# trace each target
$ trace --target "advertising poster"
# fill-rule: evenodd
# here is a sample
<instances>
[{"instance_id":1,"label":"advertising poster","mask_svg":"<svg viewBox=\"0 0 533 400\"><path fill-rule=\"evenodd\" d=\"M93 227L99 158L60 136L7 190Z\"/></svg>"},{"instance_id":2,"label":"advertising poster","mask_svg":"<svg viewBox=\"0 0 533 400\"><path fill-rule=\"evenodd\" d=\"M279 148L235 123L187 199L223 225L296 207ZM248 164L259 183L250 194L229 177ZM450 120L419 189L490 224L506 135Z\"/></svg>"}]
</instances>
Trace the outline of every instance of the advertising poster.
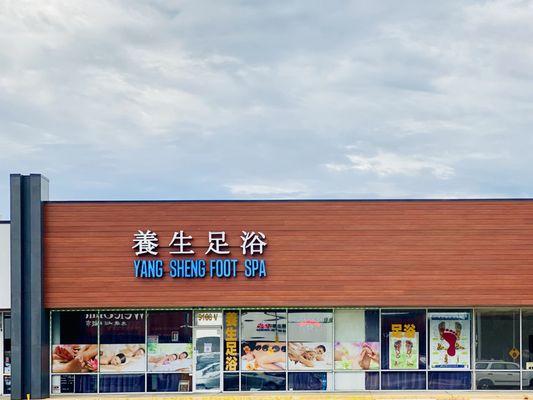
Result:
<instances>
[{"instance_id":1,"label":"advertising poster","mask_svg":"<svg viewBox=\"0 0 533 400\"><path fill-rule=\"evenodd\" d=\"M430 344L430 369L470 369L470 344L471 340L470 329L470 313L464 313L460 312L454 313L447 312L445 313L429 313Z\"/></svg>"},{"instance_id":2,"label":"advertising poster","mask_svg":"<svg viewBox=\"0 0 533 400\"><path fill-rule=\"evenodd\" d=\"M318 370L331 369L332 367L333 354L331 343L317 342L289 342L288 347L289 369L294 370Z\"/></svg>"},{"instance_id":3,"label":"advertising poster","mask_svg":"<svg viewBox=\"0 0 533 400\"><path fill-rule=\"evenodd\" d=\"M100 372L144 372L146 368L146 353L145 344L100 344Z\"/></svg>"},{"instance_id":4,"label":"advertising poster","mask_svg":"<svg viewBox=\"0 0 533 400\"><path fill-rule=\"evenodd\" d=\"M52 373L92 373L98 371L98 348L96 344L87 345L83 344L70 344L66 345L54 345L52 348Z\"/></svg>"},{"instance_id":5,"label":"advertising poster","mask_svg":"<svg viewBox=\"0 0 533 400\"><path fill-rule=\"evenodd\" d=\"M148 371L153 372L173 372L192 373L192 343L148 343Z\"/></svg>"},{"instance_id":6,"label":"advertising poster","mask_svg":"<svg viewBox=\"0 0 533 400\"><path fill-rule=\"evenodd\" d=\"M393 370L396 369L400 370L411 369L418 369L419 353L419 349L418 332L404 332L394 331L390 333L389 340L389 369Z\"/></svg>"},{"instance_id":7,"label":"advertising poster","mask_svg":"<svg viewBox=\"0 0 533 400\"><path fill-rule=\"evenodd\" d=\"M243 371L281 371L286 369L286 361L287 359L286 346L285 342L246 341L242 343L241 352L241 362Z\"/></svg>"},{"instance_id":8,"label":"advertising poster","mask_svg":"<svg viewBox=\"0 0 533 400\"><path fill-rule=\"evenodd\" d=\"M364 342L359 341L355 342L335 342L335 370L372 370L379 369L380 361L379 342Z\"/></svg>"}]
</instances>

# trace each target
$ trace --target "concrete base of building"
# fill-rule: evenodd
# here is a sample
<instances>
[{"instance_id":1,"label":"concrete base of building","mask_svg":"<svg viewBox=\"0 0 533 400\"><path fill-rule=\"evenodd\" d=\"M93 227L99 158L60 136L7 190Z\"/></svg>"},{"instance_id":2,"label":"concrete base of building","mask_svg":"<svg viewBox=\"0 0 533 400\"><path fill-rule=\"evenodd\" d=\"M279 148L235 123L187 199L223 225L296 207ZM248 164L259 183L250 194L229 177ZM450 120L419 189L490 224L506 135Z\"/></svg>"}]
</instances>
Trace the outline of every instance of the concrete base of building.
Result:
<instances>
[{"instance_id":1,"label":"concrete base of building","mask_svg":"<svg viewBox=\"0 0 533 400\"><path fill-rule=\"evenodd\" d=\"M246 394L242 393L230 394L201 394L179 395L128 395L79 396L57 396L56 399L67 400L143 400L147 399L162 400L215 400L304 400L321 400L325 399L338 400L493 400L533 400L533 392L501 392L496 391L492 392L379 392L351 393L285 393L281 394L263 393Z\"/></svg>"}]
</instances>

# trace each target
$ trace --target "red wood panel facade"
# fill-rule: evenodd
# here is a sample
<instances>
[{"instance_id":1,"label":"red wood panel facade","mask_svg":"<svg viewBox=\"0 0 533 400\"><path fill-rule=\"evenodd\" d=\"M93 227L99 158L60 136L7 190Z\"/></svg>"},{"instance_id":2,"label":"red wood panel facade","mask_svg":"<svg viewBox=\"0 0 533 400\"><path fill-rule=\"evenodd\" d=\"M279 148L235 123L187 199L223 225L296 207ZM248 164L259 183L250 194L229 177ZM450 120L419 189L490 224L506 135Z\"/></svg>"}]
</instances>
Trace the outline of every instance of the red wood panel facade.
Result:
<instances>
[{"instance_id":1,"label":"red wood panel facade","mask_svg":"<svg viewBox=\"0 0 533 400\"><path fill-rule=\"evenodd\" d=\"M44 205L44 227L45 307L52 308L238 306L451 306L533 305L533 201L473 201L317 201L207 202L51 202ZM169 254L168 245L175 231L183 230L194 238L193 243L196 257L205 257L209 231L225 231L231 247L231 258L242 258L240 234L242 230L262 231L266 234L268 246L264 254L268 276L262 279L246 279L242 273L236 279L173 279L167 276L161 279L140 279L133 276L133 234L139 229L150 229L158 234L160 243L159 255L168 266Z\"/></svg>"}]
</instances>

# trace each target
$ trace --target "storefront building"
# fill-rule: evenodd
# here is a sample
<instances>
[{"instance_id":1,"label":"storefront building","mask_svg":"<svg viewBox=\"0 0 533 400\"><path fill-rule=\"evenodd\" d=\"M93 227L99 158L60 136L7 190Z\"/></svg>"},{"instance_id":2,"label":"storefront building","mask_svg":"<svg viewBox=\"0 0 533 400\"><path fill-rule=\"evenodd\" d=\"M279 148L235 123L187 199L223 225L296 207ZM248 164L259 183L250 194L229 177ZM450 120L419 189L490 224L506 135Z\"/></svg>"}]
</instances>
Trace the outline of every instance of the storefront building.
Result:
<instances>
[{"instance_id":1,"label":"storefront building","mask_svg":"<svg viewBox=\"0 0 533 400\"><path fill-rule=\"evenodd\" d=\"M10 316L10 228L9 221L4 221L0 220L0 354L2 357L2 362L0 378L0 395L9 395L11 390L11 363Z\"/></svg>"},{"instance_id":2,"label":"storefront building","mask_svg":"<svg viewBox=\"0 0 533 400\"><path fill-rule=\"evenodd\" d=\"M89 393L165 393L325 391L408 390L532 390L533 382L533 200L359 201L136 201L68 202L48 201L48 181L40 175L11 176L12 333L12 398L20 399L30 392L33 398Z\"/></svg>"}]
</instances>

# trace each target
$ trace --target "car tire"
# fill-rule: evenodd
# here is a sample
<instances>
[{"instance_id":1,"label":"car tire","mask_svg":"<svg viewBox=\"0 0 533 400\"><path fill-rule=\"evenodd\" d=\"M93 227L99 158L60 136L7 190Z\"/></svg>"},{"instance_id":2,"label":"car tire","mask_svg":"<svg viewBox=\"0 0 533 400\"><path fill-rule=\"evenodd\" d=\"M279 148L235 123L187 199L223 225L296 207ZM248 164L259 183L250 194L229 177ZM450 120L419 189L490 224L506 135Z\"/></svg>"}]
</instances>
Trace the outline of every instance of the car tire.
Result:
<instances>
[{"instance_id":1,"label":"car tire","mask_svg":"<svg viewBox=\"0 0 533 400\"><path fill-rule=\"evenodd\" d=\"M482 379L482 380L478 382L477 387L478 390L489 390L493 388L494 387L494 383L491 380L487 379Z\"/></svg>"}]
</instances>

